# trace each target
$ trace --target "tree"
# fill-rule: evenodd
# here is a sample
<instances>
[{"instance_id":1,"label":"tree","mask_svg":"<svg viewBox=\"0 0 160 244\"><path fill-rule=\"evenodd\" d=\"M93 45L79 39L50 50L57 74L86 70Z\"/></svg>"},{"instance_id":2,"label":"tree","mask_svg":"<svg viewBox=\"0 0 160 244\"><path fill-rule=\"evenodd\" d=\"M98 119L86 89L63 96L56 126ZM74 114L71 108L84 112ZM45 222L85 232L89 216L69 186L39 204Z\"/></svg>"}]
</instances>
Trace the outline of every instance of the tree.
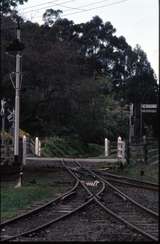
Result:
<instances>
[{"instance_id":1,"label":"tree","mask_svg":"<svg viewBox=\"0 0 160 244\"><path fill-rule=\"evenodd\" d=\"M158 86L155 78L153 69L152 69L147 57L146 53L143 51L139 45L138 44L134 50L136 57L133 70L134 75L131 76L126 85L126 91L127 101L130 103L138 104L143 103L156 103L158 90Z\"/></svg>"},{"instance_id":2,"label":"tree","mask_svg":"<svg viewBox=\"0 0 160 244\"><path fill-rule=\"evenodd\" d=\"M35 135L47 136L54 135L75 135L87 142L103 142L105 136L115 139L118 136L127 133L127 117L122 118L119 105L121 98L125 98L124 102L135 102L138 94L138 101L153 101L156 93L156 83L153 72L145 55L141 49L133 50L127 43L124 37L116 37L115 33L115 29L109 21L105 23L97 16L85 23L76 24L72 21L67 19L58 18L50 24L42 25L35 24L29 21L22 23L21 27L23 32L22 39L26 47L23 53L23 76L22 91L26 89L21 97L21 128L26 130ZM5 55L5 47L15 34L15 30L8 30L2 37L2 43L3 51L2 56L3 60L2 79L2 92L9 97L11 105L14 104L14 90L11 85L9 75L13 71L15 71L15 58ZM13 24L11 17L3 16L7 24L9 20ZM47 16L52 18L55 12L52 12Z\"/></svg>"},{"instance_id":3,"label":"tree","mask_svg":"<svg viewBox=\"0 0 160 244\"><path fill-rule=\"evenodd\" d=\"M0 13L3 14L8 14L12 12L18 4L25 4L23 3L29 1L27 0L0 0L1 3L0 8Z\"/></svg>"},{"instance_id":4,"label":"tree","mask_svg":"<svg viewBox=\"0 0 160 244\"><path fill-rule=\"evenodd\" d=\"M51 9L47 9L43 15L43 20L45 24L45 25L50 26L52 26L55 22L56 20L60 18L60 14L64 12L58 9L58 10Z\"/></svg>"}]
</instances>

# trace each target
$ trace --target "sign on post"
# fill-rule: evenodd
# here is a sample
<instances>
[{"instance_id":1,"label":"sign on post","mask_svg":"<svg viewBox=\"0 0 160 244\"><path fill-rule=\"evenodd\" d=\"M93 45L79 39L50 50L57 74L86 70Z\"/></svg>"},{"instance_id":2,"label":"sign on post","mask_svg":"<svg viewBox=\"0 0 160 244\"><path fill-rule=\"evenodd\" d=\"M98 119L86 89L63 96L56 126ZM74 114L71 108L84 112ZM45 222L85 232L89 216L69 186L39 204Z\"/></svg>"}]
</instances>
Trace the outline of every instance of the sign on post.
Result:
<instances>
[{"instance_id":1,"label":"sign on post","mask_svg":"<svg viewBox=\"0 0 160 244\"><path fill-rule=\"evenodd\" d=\"M157 104L141 104L141 112L146 113L156 113L157 111Z\"/></svg>"}]
</instances>

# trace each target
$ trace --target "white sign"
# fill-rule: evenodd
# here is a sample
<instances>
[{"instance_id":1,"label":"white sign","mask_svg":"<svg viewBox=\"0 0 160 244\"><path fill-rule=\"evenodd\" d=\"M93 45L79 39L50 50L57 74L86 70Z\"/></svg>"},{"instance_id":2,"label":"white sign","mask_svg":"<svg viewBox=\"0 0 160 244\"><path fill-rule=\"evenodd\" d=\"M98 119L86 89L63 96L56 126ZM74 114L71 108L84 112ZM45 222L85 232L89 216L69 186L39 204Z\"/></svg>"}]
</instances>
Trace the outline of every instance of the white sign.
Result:
<instances>
[{"instance_id":1,"label":"white sign","mask_svg":"<svg viewBox=\"0 0 160 244\"><path fill-rule=\"evenodd\" d=\"M156 113L158 111L155 109L142 109L141 112L146 113Z\"/></svg>"},{"instance_id":2,"label":"white sign","mask_svg":"<svg viewBox=\"0 0 160 244\"><path fill-rule=\"evenodd\" d=\"M141 108L146 109L156 109L157 108L157 104L141 104Z\"/></svg>"},{"instance_id":3,"label":"white sign","mask_svg":"<svg viewBox=\"0 0 160 244\"><path fill-rule=\"evenodd\" d=\"M9 109L7 110L11 113L7 116L7 118L9 122L13 122L15 118L14 109L12 113Z\"/></svg>"}]
</instances>

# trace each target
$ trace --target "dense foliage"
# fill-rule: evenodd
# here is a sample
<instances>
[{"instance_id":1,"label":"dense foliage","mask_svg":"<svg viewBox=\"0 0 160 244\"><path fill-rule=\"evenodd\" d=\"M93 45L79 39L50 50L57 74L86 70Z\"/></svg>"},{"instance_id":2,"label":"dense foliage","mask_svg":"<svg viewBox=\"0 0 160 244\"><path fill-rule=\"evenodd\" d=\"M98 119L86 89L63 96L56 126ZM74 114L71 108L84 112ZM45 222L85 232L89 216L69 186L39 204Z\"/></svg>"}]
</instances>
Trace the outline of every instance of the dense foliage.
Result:
<instances>
[{"instance_id":1,"label":"dense foliage","mask_svg":"<svg viewBox=\"0 0 160 244\"><path fill-rule=\"evenodd\" d=\"M22 3L29 1L27 0L0 0L0 13L3 14L7 14L12 13L15 8L15 6L16 8L18 4L24 4Z\"/></svg>"},{"instance_id":2,"label":"dense foliage","mask_svg":"<svg viewBox=\"0 0 160 244\"><path fill-rule=\"evenodd\" d=\"M22 42L26 45L23 53L22 64L23 78L21 94L21 101L20 124L21 128L37 136L75 136L85 142L95 142L102 143L105 137L115 139L120 134L126 137L128 132L128 115L123 112L123 105L131 103L139 104L142 103L155 103L157 98L157 84L153 69L148 61L145 52L137 45L134 50L128 44L123 36L118 37L115 35L116 30L110 22L103 22L101 18L96 16L86 23L76 24L72 21L65 18L60 18L61 10L53 10L49 9L43 14L44 25L39 25L29 21L25 22L21 19ZM11 16L3 16L1 25L7 28L2 30L2 88L1 86L3 96L7 99L9 106L13 108L14 100L14 90L10 80L9 74L15 70L15 54L6 54L6 47L16 37L16 23L12 21Z\"/></svg>"}]
</instances>

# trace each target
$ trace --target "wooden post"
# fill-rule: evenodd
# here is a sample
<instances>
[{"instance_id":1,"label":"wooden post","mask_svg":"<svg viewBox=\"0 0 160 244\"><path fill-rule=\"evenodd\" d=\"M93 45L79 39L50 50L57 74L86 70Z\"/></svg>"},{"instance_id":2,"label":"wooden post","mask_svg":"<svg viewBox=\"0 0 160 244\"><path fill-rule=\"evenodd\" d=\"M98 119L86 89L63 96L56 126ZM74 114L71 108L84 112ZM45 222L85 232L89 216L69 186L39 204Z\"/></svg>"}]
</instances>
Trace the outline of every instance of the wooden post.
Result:
<instances>
[{"instance_id":1,"label":"wooden post","mask_svg":"<svg viewBox=\"0 0 160 244\"><path fill-rule=\"evenodd\" d=\"M125 159L125 142L121 140L123 139L119 136L117 142L117 157L120 161L121 158L122 160Z\"/></svg>"}]
</instances>

